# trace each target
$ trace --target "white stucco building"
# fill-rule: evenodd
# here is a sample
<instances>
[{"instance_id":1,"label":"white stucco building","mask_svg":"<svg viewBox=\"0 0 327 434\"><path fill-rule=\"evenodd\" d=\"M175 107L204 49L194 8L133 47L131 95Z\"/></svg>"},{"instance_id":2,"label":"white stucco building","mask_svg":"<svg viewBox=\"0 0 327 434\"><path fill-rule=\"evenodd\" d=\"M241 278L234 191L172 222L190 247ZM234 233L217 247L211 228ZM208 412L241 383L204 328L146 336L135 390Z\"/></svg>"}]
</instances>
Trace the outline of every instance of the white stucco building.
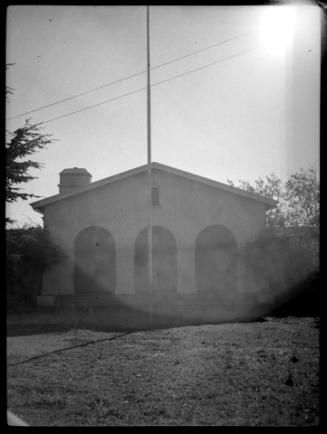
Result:
<instances>
[{"instance_id":1,"label":"white stucco building","mask_svg":"<svg viewBox=\"0 0 327 434\"><path fill-rule=\"evenodd\" d=\"M83 300L93 304L110 305L120 303L147 309L149 305L161 312L178 312L182 315L199 315L200 306L206 306L207 317L223 320L238 312L257 295L254 288L244 280L242 267L237 258L237 251L245 242L252 239L265 225L265 212L275 206L276 202L260 195L250 193L218 182L157 163L151 163L152 175L151 195L148 180L148 166L146 165L91 183L91 175L83 168L66 169L60 173L59 194L34 202L31 207L44 215L44 223L53 239L67 254L66 259L45 273L43 281L43 293L38 298L39 303L49 305L65 301L76 302ZM148 278L148 267L147 230L151 215L153 252L152 257L153 286L149 289Z\"/></svg>"}]
</instances>

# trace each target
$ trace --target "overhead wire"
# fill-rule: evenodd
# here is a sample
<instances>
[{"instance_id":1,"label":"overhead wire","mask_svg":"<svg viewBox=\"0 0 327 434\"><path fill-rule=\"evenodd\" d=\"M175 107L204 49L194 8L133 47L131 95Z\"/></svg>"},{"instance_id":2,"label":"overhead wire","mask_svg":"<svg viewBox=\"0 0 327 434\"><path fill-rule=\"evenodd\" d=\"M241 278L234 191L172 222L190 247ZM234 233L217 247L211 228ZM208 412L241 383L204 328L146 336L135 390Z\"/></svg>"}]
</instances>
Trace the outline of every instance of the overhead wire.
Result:
<instances>
[{"instance_id":1,"label":"overhead wire","mask_svg":"<svg viewBox=\"0 0 327 434\"><path fill-rule=\"evenodd\" d=\"M93 105L82 108L78 110L61 115L38 123L31 126L31 128L35 126L41 125L57 120L91 109L128 96L142 91L146 89L146 86L138 89L120 95L100 102ZM151 87L154 87L159 85L176 79L187 75L204 69L231 59L255 50L261 46L262 44L259 45L227 57L207 64L174 76L160 81L152 84Z\"/></svg>"},{"instance_id":2,"label":"overhead wire","mask_svg":"<svg viewBox=\"0 0 327 434\"><path fill-rule=\"evenodd\" d=\"M135 77L144 74L148 70L144 70L125 76L113 81L106 83L102 85L79 93L56 101L36 108L17 115L12 116L6 119L11 120L51 107L59 104L65 102L72 100L79 97L113 85L117 84ZM150 68L150 70L155 70L178 61L197 54L204 51L208 50L244 36L252 32L244 32L224 40L218 42L183 55L162 63Z\"/></svg>"},{"instance_id":3,"label":"overhead wire","mask_svg":"<svg viewBox=\"0 0 327 434\"><path fill-rule=\"evenodd\" d=\"M153 87L161 84L184 76L201 70L206 68L223 62L230 59L249 52L253 51L261 46L262 45L259 45L243 51L219 60L218 61L214 61L202 66L192 69L180 74L174 76L170 78L162 80L153 84L151 87Z\"/></svg>"}]
</instances>

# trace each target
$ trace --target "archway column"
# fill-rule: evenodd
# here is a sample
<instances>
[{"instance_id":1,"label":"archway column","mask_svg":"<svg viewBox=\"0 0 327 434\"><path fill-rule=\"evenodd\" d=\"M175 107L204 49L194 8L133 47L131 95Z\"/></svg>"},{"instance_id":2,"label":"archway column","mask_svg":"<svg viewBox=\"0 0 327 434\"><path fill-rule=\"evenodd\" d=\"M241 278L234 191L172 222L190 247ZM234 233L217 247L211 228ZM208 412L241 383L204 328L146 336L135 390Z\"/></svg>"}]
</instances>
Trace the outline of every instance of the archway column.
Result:
<instances>
[{"instance_id":1,"label":"archway column","mask_svg":"<svg viewBox=\"0 0 327 434\"><path fill-rule=\"evenodd\" d=\"M116 268L117 272L116 276L117 280L116 291L117 294L131 294L135 293L134 282L134 246L132 242L128 244L126 243L120 243L118 240L116 248L116 259L117 257Z\"/></svg>"},{"instance_id":2,"label":"archway column","mask_svg":"<svg viewBox=\"0 0 327 434\"><path fill-rule=\"evenodd\" d=\"M178 244L177 249L177 292L181 294L196 293L195 276L195 250L192 245L184 244Z\"/></svg>"},{"instance_id":3,"label":"archway column","mask_svg":"<svg viewBox=\"0 0 327 434\"><path fill-rule=\"evenodd\" d=\"M153 252L152 263L152 277L153 291L159 294L170 293L176 293L178 286L177 278L178 272L176 239L173 233L163 226L155 225L152 228L153 232L152 243ZM147 228L144 228L138 235L135 241L134 271L136 292L141 293L149 290L148 267L148 249Z\"/></svg>"}]
</instances>

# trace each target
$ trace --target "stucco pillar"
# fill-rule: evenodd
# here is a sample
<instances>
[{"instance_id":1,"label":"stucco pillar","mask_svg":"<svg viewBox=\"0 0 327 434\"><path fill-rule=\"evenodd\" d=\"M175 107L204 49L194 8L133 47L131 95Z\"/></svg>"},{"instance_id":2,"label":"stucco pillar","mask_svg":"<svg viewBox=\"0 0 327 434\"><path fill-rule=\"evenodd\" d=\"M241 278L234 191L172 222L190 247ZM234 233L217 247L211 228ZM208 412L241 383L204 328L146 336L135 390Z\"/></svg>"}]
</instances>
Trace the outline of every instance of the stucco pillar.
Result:
<instances>
[{"instance_id":1,"label":"stucco pillar","mask_svg":"<svg viewBox=\"0 0 327 434\"><path fill-rule=\"evenodd\" d=\"M118 244L116 248L116 294L131 294L135 292L134 283L134 249L129 246L125 244Z\"/></svg>"},{"instance_id":2,"label":"stucco pillar","mask_svg":"<svg viewBox=\"0 0 327 434\"><path fill-rule=\"evenodd\" d=\"M195 276L195 252L193 247L189 245L179 245L177 248L177 262L178 270L177 285L177 289L178 293L196 293Z\"/></svg>"},{"instance_id":3,"label":"stucco pillar","mask_svg":"<svg viewBox=\"0 0 327 434\"><path fill-rule=\"evenodd\" d=\"M237 265L237 293L240 294L244 294L249 292L250 291L251 293L251 288L249 288L249 284L247 272L243 263L241 260L238 260Z\"/></svg>"}]
</instances>

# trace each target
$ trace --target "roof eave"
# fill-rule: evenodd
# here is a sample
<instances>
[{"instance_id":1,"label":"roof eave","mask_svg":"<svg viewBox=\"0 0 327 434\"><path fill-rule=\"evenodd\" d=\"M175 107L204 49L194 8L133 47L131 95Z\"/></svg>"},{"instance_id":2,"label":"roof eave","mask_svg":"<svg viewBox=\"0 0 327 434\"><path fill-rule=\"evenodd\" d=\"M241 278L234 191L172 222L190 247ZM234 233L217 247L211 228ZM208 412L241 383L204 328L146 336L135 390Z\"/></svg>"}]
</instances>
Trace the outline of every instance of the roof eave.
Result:
<instances>
[{"instance_id":1,"label":"roof eave","mask_svg":"<svg viewBox=\"0 0 327 434\"><path fill-rule=\"evenodd\" d=\"M264 204L267 210L275 207L278 203L277 201L255 193L251 193L241 189L234 187L197 175L168 166L154 162L150 165L154 168L160 169L170 173L191 179L223 190L236 195L244 197ZM56 202L62 200L81 194L106 185L110 183L124 179L129 176L141 173L147 170L148 166L147 164L103 179L92 183L87 186L71 192L63 194L63 193L48 197L31 203L32 208L42 212L46 206Z\"/></svg>"},{"instance_id":2,"label":"roof eave","mask_svg":"<svg viewBox=\"0 0 327 434\"><path fill-rule=\"evenodd\" d=\"M279 203L275 200L256 193L248 192L239 188L227 185L217 181L194 174L177 169L157 163L152 163L153 167L160 168L174 174L194 179L207 185L210 185L216 188L219 188L225 191L229 192L233 194L264 203L267 207L272 208L274 207Z\"/></svg>"}]
</instances>

